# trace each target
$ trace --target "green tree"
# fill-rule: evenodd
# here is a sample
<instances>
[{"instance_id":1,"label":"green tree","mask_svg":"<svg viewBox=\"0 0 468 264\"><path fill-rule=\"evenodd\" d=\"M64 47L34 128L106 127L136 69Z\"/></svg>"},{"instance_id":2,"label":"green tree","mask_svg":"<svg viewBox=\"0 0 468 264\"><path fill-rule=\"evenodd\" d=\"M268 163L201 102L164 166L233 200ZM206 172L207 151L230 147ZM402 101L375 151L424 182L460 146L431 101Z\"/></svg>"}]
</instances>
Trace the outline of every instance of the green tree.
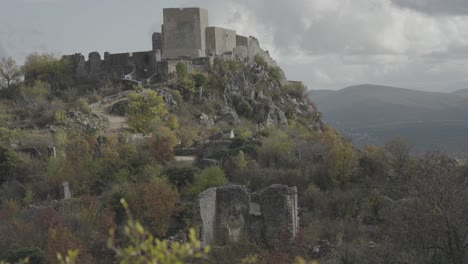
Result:
<instances>
[{"instance_id":1,"label":"green tree","mask_svg":"<svg viewBox=\"0 0 468 264\"><path fill-rule=\"evenodd\" d=\"M149 133L153 123L168 113L165 103L162 97L153 91L149 91L148 93L144 94L139 94L135 92L131 93L128 97L128 105L126 110L127 118L128 116L127 122L131 129L136 132L143 133Z\"/></svg>"},{"instance_id":2,"label":"green tree","mask_svg":"<svg viewBox=\"0 0 468 264\"><path fill-rule=\"evenodd\" d=\"M346 185L357 170L357 154L352 144L341 136L337 130L329 126L325 126L324 133L321 134L321 141L324 146L323 152L325 164L329 179L331 180L333 184Z\"/></svg>"},{"instance_id":3,"label":"green tree","mask_svg":"<svg viewBox=\"0 0 468 264\"><path fill-rule=\"evenodd\" d=\"M287 134L279 130L273 130L271 134L263 143L258 153L258 160L264 167L269 168L277 168L285 166L288 166L288 164L291 159L291 154L294 146L294 142L289 138Z\"/></svg>"},{"instance_id":4,"label":"green tree","mask_svg":"<svg viewBox=\"0 0 468 264\"><path fill-rule=\"evenodd\" d=\"M180 126L179 123L177 116L171 114L167 119L166 126L172 130L177 130L179 127Z\"/></svg>"},{"instance_id":5,"label":"green tree","mask_svg":"<svg viewBox=\"0 0 468 264\"><path fill-rule=\"evenodd\" d=\"M24 64L22 67L26 83L31 84L38 80L49 83L53 91L60 89L64 89L68 87L73 77L74 71L73 65L70 60L66 59L57 59L53 54L43 53L33 53L28 55Z\"/></svg>"},{"instance_id":6,"label":"green tree","mask_svg":"<svg viewBox=\"0 0 468 264\"><path fill-rule=\"evenodd\" d=\"M176 188L180 191L181 190L190 184L192 184L195 178L195 175L196 171L194 167L171 167L166 170L165 173L170 183Z\"/></svg>"},{"instance_id":7,"label":"green tree","mask_svg":"<svg viewBox=\"0 0 468 264\"><path fill-rule=\"evenodd\" d=\"M278 85L281 85L281 83L284 78L284 74L280 68L276 66L272 66L274 67L270 67L268 71L271 79L275 81ZM302 97L302 94L301 95Z\"/></svg>"},{"instance_id":8,"label":"green tree","mask_svg":"<svg viewBox=\"0 0 468 264\"><path fill-rule=\"evenodd\" d=\"M20 81L22 73L20 68L16 63L16 62L13 58L9 57L7 58L2 58L0 61L0 87L10 89L11 85L15 84Z\"/></svg>"},{"instance_id":9,"label":"green tree","mask_svg":"<svg viewBox=\"0 0 468 264\"><path fill-rule=\"evenodd\" d=\"M189 189L188 192L190 194L197 194L209 188L214 187L220 186L226 184L226 181L227 182L224 171L219 167L215 166L214 167L210 167L205 169L196 177L195 182Z\"/></svg>"},{"instance_id":10,"label":"green tree","mask_svg":"<svg viewBox=\"0 0 468 264\"><path fill-rule=\"evenodd\" d=\"M205 74L201 73L196 73L192 75L192 79L194 80L195 87L198 89L206 84L207 80L207 78Z\"/></svg>"},{"instance_id":11,"label":"green tree","mask_svg":"<svg viewBox=\"0 0 468 264\"><path fill-rule=\"evenodd\" d=\"M188 68L186 64L185 63L179 62L176 66L176 73L179 80L183 80L187 78L188 76Z\"/></svg>"},{"instance_id":12,"label":"green tree","mask_svg":"<svg viewBox=\"0 0 468 264\"><path fill-rule=\"evenodd\" d=\"M264 58L260 55L255 55L254 60L255 63L259 66L266 68L268 67L268 64Z\"/></svg>"},{"instance_id":13,"label":"green tree","mask_svg":"<svg viewBox=\"0 0 468 264\"><path fill-rule=\"evenodd\" d=\"M332 145L331 154L328 166L329 175L335 183L343 185L349 182L357 167L357 157L356 153L352 144L348 142L340 142L333 146Z\"/></svg>"}]
</instances>

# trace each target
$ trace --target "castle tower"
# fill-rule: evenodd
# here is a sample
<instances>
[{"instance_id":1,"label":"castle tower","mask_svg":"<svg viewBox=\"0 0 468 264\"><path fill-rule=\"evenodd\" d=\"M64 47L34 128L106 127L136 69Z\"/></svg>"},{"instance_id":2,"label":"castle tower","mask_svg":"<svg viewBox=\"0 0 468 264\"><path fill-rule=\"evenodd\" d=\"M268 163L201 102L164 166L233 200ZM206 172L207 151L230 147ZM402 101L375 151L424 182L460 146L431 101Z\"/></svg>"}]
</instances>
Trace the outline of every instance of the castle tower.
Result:
<instances>
[{"instance_id":1,"label":"castle tower","mask_svg":"<svg viewBox=\"0 0 468 264\"><path fill-rule=\"evenodd\" d=\"M201 8L165 8L163 11L164 23L162 28L163 40L163 51L162 55L163 59L176 59L180 57L189 57L194 58L206 56L206 29L208 26L208 11Z\"/></svg>"}]
</instances>

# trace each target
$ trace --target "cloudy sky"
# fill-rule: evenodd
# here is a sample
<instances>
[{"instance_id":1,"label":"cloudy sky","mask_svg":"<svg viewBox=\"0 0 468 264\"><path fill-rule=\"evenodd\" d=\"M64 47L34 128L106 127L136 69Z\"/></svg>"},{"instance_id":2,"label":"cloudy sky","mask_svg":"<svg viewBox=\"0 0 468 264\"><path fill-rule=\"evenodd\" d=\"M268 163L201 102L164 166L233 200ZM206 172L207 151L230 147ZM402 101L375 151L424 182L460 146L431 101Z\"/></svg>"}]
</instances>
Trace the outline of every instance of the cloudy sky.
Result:
<instances>
[{"instance_id":1,"label":"cloudy sky","mask_svg":"<svg viewBox=\"0 0 468 264\"><path fill-rule=\"evenodd\" d=\"M63 0L0 0L0 56L11 56L22 62L27 54L36 51L54 53L58 55L80 52L88 55L89 51L112 52L151 50L151 33L159 30L162 19L162 8L198 6L208 9L210 16L210 24L235 29L240 34L257 36L263 47L269 51L285 71L289 79L304 81L310 89L339 89L347 86L366 83L388 85L432 91L451 91L468 87L468 0L254 0Z\"/></svg>"}]
</instances>

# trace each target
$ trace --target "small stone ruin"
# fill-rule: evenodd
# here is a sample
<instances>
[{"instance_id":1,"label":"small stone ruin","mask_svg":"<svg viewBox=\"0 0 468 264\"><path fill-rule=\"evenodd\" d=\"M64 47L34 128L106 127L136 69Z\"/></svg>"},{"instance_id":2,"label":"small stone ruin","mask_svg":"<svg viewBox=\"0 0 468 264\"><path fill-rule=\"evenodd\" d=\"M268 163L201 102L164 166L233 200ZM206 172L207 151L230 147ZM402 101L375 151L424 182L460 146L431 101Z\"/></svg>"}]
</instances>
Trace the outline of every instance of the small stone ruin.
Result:
<instances>
[{"instance_id":1,"label":"small stone ruin","mask_svg":"<svg viewBox=\"0 0 468 264\"><path fill-rule=\"evenodd\" d=\"M208 189L199 195L199 212L201 220L200 236L203 245L220 246L224 246L231 242L236 242L249 241L254 243L270 245L276 239L289 236L291 238L295 236L299 225L298 211L297 206L297 188L284 185L273 185L262 191L257 193L249 193L244 185L231 185Z\"/></svg>"},{"instance_id":2,"label":"small stone ruin","mask_svg":"<svg viewBox=\"0 0 468 264\"><path fill-rule=\"evenodd\" d=\"M69 186L69 183L65 181L60 186L59 194L59 198L60 200L64 200L71 199L71 194Z\"/></svg>"}]
</instances>

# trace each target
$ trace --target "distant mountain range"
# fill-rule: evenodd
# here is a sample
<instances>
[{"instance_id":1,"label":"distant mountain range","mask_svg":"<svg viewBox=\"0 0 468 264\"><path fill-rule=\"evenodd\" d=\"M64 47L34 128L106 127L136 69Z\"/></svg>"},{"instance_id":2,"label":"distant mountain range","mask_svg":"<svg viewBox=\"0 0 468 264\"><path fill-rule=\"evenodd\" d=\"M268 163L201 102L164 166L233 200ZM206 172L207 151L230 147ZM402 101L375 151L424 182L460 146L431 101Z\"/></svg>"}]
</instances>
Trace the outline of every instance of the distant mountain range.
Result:
<instances>
[{"instance_id":1,"label":"distant mountain range","mask_svg":"<svg viewBox=\"0 0 468 264\"><path fill-rule=\"evenodd\" d=\"M468 87L467 89L463 89L452 92L452 94L461 95L468 96Z\"/></svg>"},{"instance_id":2,"label":"distant mountain range","mask_svg":"<svg viewBox=\"0 0 468 264\"><path fill-rule=\"evenodd\" d=\"M401 135L409 139L415 146L416 151L442 150L449 152L461 152L468 153L468 89L459 90L451 93L428 92L384 86L372 85L360 85L345 88L337 91L327 90L310 90L308 96L317 106L324 116L324 120L341 130L348 135L359 145L370 143L375 144L380 144L395 135Z\"/></svg>"}]
</instances>

